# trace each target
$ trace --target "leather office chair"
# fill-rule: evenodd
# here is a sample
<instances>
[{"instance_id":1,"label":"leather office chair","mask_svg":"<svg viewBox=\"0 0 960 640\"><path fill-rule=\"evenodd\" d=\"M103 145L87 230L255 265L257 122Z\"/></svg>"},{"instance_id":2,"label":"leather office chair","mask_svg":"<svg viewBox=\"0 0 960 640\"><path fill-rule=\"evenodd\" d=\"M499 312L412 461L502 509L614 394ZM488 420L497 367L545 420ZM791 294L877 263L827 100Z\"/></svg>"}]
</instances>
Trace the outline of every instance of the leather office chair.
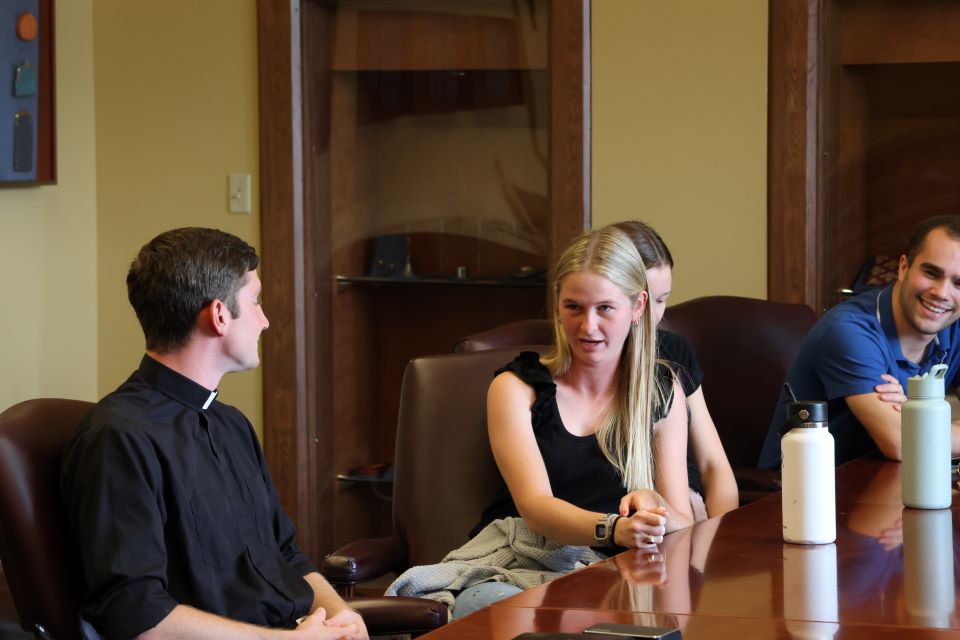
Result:
<instances>
[{"instance_id":1,"label":"leather office chair","mask_svg":"<svg viewBox=\"0 0 960 640\"><path fill-rule=\"evenodd\" d=\"M782 303L732 296L707 296L668 307L660 326L686 337L693 346L704 374L704 396L738 483L741 506L780 489L778 473L755 468L779 395L780 388L806 334L816 321L816 314L807 305ZM515 347L525 344L553 344L553 326L550 320L538 319L515 322L464 337L454 347L461 351Z\"/></svg>"},{"instance_id":2,"label":"leather office chair","mask_svg":"<svg viewBox=\"0 0 960 640\"><path fill-rule=\"evenodd\" d=\"M667 308L663 327L687 338L693 346L704 374L703 387L706 402L738 482L741 505L780 489L778 472L756 469L760 451L776 408L783 383L805 337L817 320L816 313L808 306L732 296L708 296L687 301Z\"/></svg>"},{"instance_id":3,"label":"leather office chair","mask_svg":"<svg viewBox=\"0 0 960 640\"><path fill-rule=\"evenodd\" d=\"M58 399L36 399L17 404L0 414L0 556L22 628L35 631L35 625L42 625L56 640L80 640L96 636L89 624L81 631L79 608L84 590L81 567L69 536L59 488L61 450L80 422L93 406L90 402ZM446 606L429 600L381 597L350 600L350 605L361 613L371 634L416 632L435 628L447 622Z\"/></svg>"},{"instance_id":4,"label":"leather office chair","mask_svg":"<svg viewBox=\"0 0 960 640\"><path fill-rule=\"evenodd\" d=\"M456 353L482 351L496 349L515 348L522 345L552 345L554 336L553 321L546 319L529 319L504 324L489 330L468 335L455 343L453 350Z\"/></svg>"},{"instance_id":5,"label":"leather office chair","mask_svg":"<svg viewBox=\"0 0 960 640\"><path fill-rule=\"evenodd\" d=\"M66 535L66 518L60 503L59 474L61 449L93 404L87 402L58 399L39 399L17 404L0 414L0 556L22 628L28 631L34 630L34 625L41 625L59 640L81 640L79 607L84 587L77 556Z\"/></svg>"},{"instance_id":6,"label":"leather office chair","mask_svg":"<svg viewBox=\"0 0 960 640\"><path fill-rule=\"evenodd\" d=\"M393 497L393 536L352 542L327 557L322 571L328 580L349 592L354 586L391 572L399 573L412 566L437 563L449 552L467 542L469 530L479 521L482 510L493 498L501 480L489 446L486 427L486 391L495 371L514 358L516 349L419 357L409 362L403 378L397 432Z\"/></svg>"}]
</instances>

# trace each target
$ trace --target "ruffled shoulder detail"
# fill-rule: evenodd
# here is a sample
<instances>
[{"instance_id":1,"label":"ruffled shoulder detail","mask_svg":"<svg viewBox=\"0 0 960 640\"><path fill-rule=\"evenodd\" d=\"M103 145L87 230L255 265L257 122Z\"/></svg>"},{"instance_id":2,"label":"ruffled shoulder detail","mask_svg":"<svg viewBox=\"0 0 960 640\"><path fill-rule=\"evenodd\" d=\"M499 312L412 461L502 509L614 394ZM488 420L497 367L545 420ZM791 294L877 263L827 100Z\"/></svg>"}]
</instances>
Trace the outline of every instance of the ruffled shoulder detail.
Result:
<instances>
[{"instance_id":1,"label":"ruffled shoulder detail","mask_svg":"<svg viewBox=\"0 0 960 640\"><path fill-rule=\"evenodd\" d=\"M556 397L556 385L549 371L540 361L540 354L532 351L523 351L514 360L496 371L495 375L508 371L513 373L525 383L534 389L535 395L535 400L531 410L534 424L536 424L544 406Z\"/></svg>"}]
</instances>

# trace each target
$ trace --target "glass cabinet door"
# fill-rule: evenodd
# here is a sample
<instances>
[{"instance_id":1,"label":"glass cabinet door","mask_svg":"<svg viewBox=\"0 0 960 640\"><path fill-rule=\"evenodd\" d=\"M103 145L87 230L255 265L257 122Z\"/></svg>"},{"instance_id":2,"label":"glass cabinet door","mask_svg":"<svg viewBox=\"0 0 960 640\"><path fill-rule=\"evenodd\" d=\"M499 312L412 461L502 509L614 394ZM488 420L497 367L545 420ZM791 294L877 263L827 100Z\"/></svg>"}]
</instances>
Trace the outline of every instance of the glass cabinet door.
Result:
<instances>
[{"instance_id":1,"label":"glass cabinet door","mask_svg":"<svg viewBox=\"0 0 960 640\"><path fill-rule=\"evenodd\" d=\"M312 496L314 520L299 516L295 521L327 523L311 549L321 555L350 540L391 532L390 476L401 381L407 362L415 356L450 352L458 338L511 321L547 316L547 270L551 256L585 225L583 126L583 2L579 0L306 0L301 3L303 185L306 285L314 288L304 314L306 365L315 385L305 392L310 408L301 440L267 450L271 466L317 459L312 468L298 476L295 497ZM267 367L284 368L277 334L276 356L264 355ZM265 422L270 430L271 400L265 388ZM296 447L312 441L318 446L304 457Z\"/></svg>"}]
</instances>

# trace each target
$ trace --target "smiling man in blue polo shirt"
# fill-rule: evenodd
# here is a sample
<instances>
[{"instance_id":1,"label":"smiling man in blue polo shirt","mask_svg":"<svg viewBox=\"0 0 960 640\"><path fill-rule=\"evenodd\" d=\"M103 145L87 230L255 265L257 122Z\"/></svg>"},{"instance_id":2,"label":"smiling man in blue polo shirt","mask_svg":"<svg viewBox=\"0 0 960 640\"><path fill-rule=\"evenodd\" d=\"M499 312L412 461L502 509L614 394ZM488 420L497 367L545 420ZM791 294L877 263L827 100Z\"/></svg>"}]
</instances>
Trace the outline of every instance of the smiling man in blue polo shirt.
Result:
<instances>
[{"instance_id":1,"label":"smiling man in blue polo shirt","mask_svg":"<svg viewBox=\"0 0 960 640\"><path fill-rule=\"evenodd\" d=\"M928 372L934 364L948 364L947 382L960 396L960 326L955 322L960 316L960 215L931 217L919 223L912 232L906 255L900 258L897 282L881 291L865 293L826 312L810 332L786 378L799 399L828 401L829 428L835 439L837 465L875 451L894 461L901 458L900 410L908 377ZM780 467L780 428L785 422L785 393L783 391L762 450L759 467L773 469ZM960 454L960 423L952 423L953 456Z\"/></svg>"}]
</instances>

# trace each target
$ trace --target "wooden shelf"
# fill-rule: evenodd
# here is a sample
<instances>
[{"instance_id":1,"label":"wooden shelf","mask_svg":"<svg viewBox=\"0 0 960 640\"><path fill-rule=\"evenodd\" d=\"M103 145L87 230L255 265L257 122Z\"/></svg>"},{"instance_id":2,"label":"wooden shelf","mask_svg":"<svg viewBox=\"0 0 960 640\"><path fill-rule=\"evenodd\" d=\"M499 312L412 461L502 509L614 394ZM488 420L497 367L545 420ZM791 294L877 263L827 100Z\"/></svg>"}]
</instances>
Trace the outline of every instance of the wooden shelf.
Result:
<instances>
[{"instance_id":1,"label":"wooden shelf","mask_svg":"<svg viewBox=\"0 0 960 640\"><path fill-rule=\"evenodd\" d=\"M461 279L453 277L404 277L400 276L392 277L356 276L336 275L335 280L338 290L342 291L353 285L369 287L378 287L386 285L412 286L433 285L456 286L503 287L542 288L546 286L546 282L543 277L515 278L496 279L492 278L475 278Z\"/></svg>"},{"instance_id":2,"label":"wooden shelf","mask_svg":"<svg viewBox=\"0 0 960 640\"><path fill-rule=\"evenodd\" d=\"M336 480L341 483L375 484L392 485L394 481L392 476L387 478L374 476L361 476L345 474L336 474Z\"/></svg>"}]
</instances>

